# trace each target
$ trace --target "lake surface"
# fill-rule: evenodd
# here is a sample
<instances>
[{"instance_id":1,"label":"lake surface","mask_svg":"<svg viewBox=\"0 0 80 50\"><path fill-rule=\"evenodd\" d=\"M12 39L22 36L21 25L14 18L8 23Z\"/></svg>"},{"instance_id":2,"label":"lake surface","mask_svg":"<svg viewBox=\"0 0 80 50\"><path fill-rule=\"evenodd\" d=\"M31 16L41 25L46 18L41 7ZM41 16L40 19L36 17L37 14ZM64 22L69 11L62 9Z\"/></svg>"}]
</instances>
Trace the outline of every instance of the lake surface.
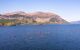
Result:
<instances>
[{"instance_id":1,"label":"lake surface","mask_svg":"<svg viewBox=\"0 0 80 50\"><path fill-rule=\"evenodd\" d=\"M68 24L70 25L66 24L61 25L55 24L51 24L47 25L28 25L14 26L8 26L0 27L0 50L80 50L80 25L78 24Z\"/></svg>"}]
</instances>

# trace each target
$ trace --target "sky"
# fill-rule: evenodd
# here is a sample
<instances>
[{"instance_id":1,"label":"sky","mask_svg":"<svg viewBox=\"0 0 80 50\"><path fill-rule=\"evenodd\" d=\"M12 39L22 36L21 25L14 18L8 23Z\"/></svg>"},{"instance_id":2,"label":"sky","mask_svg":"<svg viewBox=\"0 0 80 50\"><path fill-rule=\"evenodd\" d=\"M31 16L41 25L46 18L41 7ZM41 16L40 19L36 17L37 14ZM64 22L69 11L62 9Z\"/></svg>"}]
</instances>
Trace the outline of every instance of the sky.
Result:
<instances>
[{"instance_id":1,"label":"sky","mask_svg":"<svg viewBox=\"0 0 80 50\"><path fill-rule=\"evenodd\" d=\"M58 14L60 16L62 16L60 17L68 21L76 21L80 20L80 0L0 0L0 13L5 13L18 11L31 12L39 11L48 12L52 12Z\"/></svg>"}]
</instances>

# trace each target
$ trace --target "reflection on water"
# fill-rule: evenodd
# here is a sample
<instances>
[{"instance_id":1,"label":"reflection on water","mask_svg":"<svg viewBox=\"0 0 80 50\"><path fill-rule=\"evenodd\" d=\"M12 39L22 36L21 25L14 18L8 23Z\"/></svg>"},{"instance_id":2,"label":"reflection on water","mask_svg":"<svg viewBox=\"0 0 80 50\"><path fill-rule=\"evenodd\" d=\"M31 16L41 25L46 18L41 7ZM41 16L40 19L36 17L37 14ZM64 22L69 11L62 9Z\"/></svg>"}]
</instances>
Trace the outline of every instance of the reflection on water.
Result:
<instances>
[{"instance_id":1,"label":"reflection on water","mask_svg":"<svg viewBox=\"0 0 80 50\"><path fill-rule=\"evenodd\" d=\"M63 25L59 25L55 24L56 25L49 24L51 25L28 25L18 26L4 27L0 27L0 50L80 50L80 25L73 25L75 24L71 25L65 25L67 24Z\"/></svg>"}]
</instances>

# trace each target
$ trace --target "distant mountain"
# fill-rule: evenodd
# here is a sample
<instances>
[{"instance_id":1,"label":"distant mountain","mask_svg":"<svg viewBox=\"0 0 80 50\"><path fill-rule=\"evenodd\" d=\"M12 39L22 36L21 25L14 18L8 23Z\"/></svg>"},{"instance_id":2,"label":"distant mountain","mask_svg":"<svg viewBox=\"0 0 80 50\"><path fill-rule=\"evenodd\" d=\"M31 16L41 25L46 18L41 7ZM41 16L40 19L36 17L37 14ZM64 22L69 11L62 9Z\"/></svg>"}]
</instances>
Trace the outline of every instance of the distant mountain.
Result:
<instances>
[{"instance_id":1,"label":"distant mountain","mask_svg":"<svg viewBox=\"0 0 80 50\"><path fill-rule=\"evenodd\" d=\"M60 24L69 23L67 21L63 19L58 15L54 13L48 12L39 12L27 13L20 11L16 12L15 12L3 14L0 15L0 19L5 19L12 20L16 20L16 22L19 21L17 22L24 23L35 23L40 24L38 23L51 24Z\"/></svg>"},{"instance_id":2,"label":"distant mountain","mask_svg":"<svg viewBox=\"0 0 80 50\"><path fill-rule=\"evenodd\" d=\"M73 22L69 22L72 24L80 24L80 21L71 21Z\"/></svg>"}]
</instances>

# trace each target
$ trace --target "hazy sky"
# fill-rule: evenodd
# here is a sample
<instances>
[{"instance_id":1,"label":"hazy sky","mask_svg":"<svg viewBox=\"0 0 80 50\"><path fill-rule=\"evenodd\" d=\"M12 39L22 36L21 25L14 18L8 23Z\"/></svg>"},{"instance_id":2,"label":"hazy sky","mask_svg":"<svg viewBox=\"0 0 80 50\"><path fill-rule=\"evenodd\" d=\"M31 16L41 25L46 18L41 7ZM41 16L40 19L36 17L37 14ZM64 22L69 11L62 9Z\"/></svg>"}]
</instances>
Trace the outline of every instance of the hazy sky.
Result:
<instances>
[{"instance_id":1,"label":"hazy sky","mask_svg":"<svg viewBox=\"0 0 80 50\"><path fill-rule=\"evenodd\" d=\"M68 21L75 21L80 20L80 0L0 0L0 13L10 12L19 11L31 12L38 11L48 11L56 13L62 17L63 18L67 20Z\"/></svg>"}]
</instances>

